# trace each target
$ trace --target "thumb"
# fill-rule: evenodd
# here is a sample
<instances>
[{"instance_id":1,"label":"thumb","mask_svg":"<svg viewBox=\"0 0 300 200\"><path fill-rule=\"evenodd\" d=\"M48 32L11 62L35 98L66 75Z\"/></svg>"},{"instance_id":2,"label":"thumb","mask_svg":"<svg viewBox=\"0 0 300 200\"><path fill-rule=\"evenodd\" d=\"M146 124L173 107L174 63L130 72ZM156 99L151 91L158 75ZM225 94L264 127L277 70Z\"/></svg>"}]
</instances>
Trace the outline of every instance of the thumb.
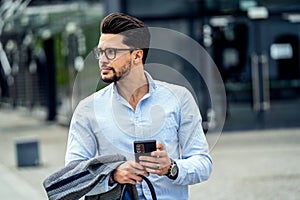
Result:
<instances>
[{"instance_id":1,"label":"thumb","mask_svg":"<svg viewBox=\"0 0 300 200\"><path fill-rule=\"evenodd\" d=\"M165 149L164 145L160 142L157 142L156 145L157 150L165 150Z\"/></svg>"}]
</instances>

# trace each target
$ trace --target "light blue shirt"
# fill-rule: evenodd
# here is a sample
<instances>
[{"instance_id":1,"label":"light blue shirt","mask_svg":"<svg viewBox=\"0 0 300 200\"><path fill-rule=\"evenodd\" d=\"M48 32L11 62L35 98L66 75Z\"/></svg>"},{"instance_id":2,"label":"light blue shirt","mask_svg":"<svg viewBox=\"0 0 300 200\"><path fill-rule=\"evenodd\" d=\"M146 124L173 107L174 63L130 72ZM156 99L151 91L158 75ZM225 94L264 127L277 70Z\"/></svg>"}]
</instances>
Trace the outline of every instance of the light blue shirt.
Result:
<instances>
[{"instance_id":1,"label":"light blue shirt","mask_svg":"<svg viewBox=\"0 0 300 200\"><path fill-rule=\"evenodd\" d=\"M153 80L149 74L145 72L149 85L149 92L138 103L135 110L128 103L118 92L114 83L93 94L80 102L73 115L70 126L66 157L66 165L72 161L87 160L98 155L113 154L118 153L126 156L128 160L134 159L133 141L154 139L163 143L167 150L169 157L176 161L179 168L179 173L176 180L172 180L165 176L160 176L152 174L148 177L155 189L157 195L157 199L161 200L178 199L183 200L188 199L188 185L199 183L208 179L211 173L212 167L212 161L209 155L208 145L202 129L201 122L202 121L199 109L191 94L186 88L179 86L159 81ZM151 199L150 191L146 183L143 182L136 185L140 199ZM102 189L107 190L110 188L101 186Z\"/></svg>"}]
</instances>

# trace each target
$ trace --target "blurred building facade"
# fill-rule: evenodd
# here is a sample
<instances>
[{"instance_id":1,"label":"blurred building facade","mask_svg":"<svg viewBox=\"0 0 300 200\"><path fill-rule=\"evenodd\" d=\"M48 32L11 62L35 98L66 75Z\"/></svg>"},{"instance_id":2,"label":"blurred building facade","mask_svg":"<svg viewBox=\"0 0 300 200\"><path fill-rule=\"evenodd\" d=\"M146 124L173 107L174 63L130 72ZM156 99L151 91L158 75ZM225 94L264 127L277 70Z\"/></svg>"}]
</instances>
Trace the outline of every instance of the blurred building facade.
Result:
<instances>
[{"instance_id":1,"label":"blurred building facade","mask_svg":"<svg viewBox=\"0 0 300 200\"><path fill-rule=\"evenodd\" d=\"M0 3L1 21L0 19L1 57L0 79L1 81L1 101L9 104L13 106L21 106L31 109L40 110L44 113L47 120L55 120L59 114L69 119L72 111L68 102L72 91L72 86L77 69L75 67L74 60L82 59L88 54L87 49L96 44L98 35L97 30L103 14L103 10L101 2L97 1L69 1L5 0ZM94 38L94 40L86 40L85 37Z\"/></svg>"},{"instance_id":2,"label":"blurred building facade","mask_svg":"<svg viewBox=\"0 0 300 200\"><path fill-rule=\"evenodd\" d=\"M1 90L2 100L16 106L23 105L27 107L39 107L46 108L49 120L53 120L58 115L64 115L67 119L71 116L72 108L68 104L72 91L72 87L75 75L78 70L73 61L86 57L97 43L99 31L99 22L104 15L111 12L121 12L133 15L145 21L149 26L167 28L181 32L192 38L204 47L215 63L223 79L226 91L227 103L225 130L253 129L300 126L298 119L300 115L297 111L300 107L300 64L299 60L300 36L300 2L292 0L281 1L275 0L168 0L161 1L157 0L148 1L133 0L108 0L104 1L1 1L1 43L3 48L1 55ZM148 61L174 67L189 80L196 94L204 121L204 127L218 123L218 112L211 109L210 98L204 82L200 86L193 83L203 79L195 74L188 62L167 52L151 50ZM9 17L8 7L9 3L19 2L23 6L18 6ZM7 59L2 56L4 51Z\"/></svg>"}]
</instances>

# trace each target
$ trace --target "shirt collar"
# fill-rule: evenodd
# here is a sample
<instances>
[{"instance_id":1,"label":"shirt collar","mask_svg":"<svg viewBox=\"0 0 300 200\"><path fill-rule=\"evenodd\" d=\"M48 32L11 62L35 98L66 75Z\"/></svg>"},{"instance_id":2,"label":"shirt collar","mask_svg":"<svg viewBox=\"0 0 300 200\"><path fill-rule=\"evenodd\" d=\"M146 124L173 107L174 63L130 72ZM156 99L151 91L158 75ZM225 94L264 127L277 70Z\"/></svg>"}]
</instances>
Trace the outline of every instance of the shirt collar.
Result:
<instances>
[{"instance_id":1,"label":"shirt collar","mask_svg":"<svg viewBox=\"0 0 300 200\"><path fill-rule=\"evenodd\" d=\"M152 94L155 90L157 87L151 75L146 71L144 71L145 74L147 78L149 86L149 93Z\"/></svg>"},{"instance_id":2,"label":"shirt collar","mask_svg":"<svg viewBox=\"0 0 300 200\"><path fill-rule=\"evenodd\" d=\"M150 74L146 71L144 71L146 77L149 85L149 93L147 94L151 95L154 92L157 87L153 79ZM119 94L115 83L113 83L113 93L118 95L116 96L119 98L120 98L120 94Z\"/></svg>"}]
</instances>

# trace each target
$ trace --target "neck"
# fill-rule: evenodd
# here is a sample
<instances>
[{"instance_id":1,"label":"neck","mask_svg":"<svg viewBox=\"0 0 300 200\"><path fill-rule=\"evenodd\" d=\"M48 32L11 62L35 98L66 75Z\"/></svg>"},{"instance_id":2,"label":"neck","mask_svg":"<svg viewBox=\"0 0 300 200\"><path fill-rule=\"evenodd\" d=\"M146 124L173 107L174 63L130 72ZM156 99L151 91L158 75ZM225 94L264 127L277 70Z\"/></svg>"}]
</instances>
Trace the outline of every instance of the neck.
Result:
<instances>
[{"instance_id":1,"label":"neck","mask_svg":"<svg viewBox=\"0 0 300 200\"><path fill-rule=\"evenodd\" d=\"M117 88L120 95L124 97L135 110L137 103L142 99L144 95L148 93L149 89L149 87L147 79L145 74L143 68L137 68L139 69L133 68L127 76L117 82L116 83Z\"/></svg>"}]
</instances>

